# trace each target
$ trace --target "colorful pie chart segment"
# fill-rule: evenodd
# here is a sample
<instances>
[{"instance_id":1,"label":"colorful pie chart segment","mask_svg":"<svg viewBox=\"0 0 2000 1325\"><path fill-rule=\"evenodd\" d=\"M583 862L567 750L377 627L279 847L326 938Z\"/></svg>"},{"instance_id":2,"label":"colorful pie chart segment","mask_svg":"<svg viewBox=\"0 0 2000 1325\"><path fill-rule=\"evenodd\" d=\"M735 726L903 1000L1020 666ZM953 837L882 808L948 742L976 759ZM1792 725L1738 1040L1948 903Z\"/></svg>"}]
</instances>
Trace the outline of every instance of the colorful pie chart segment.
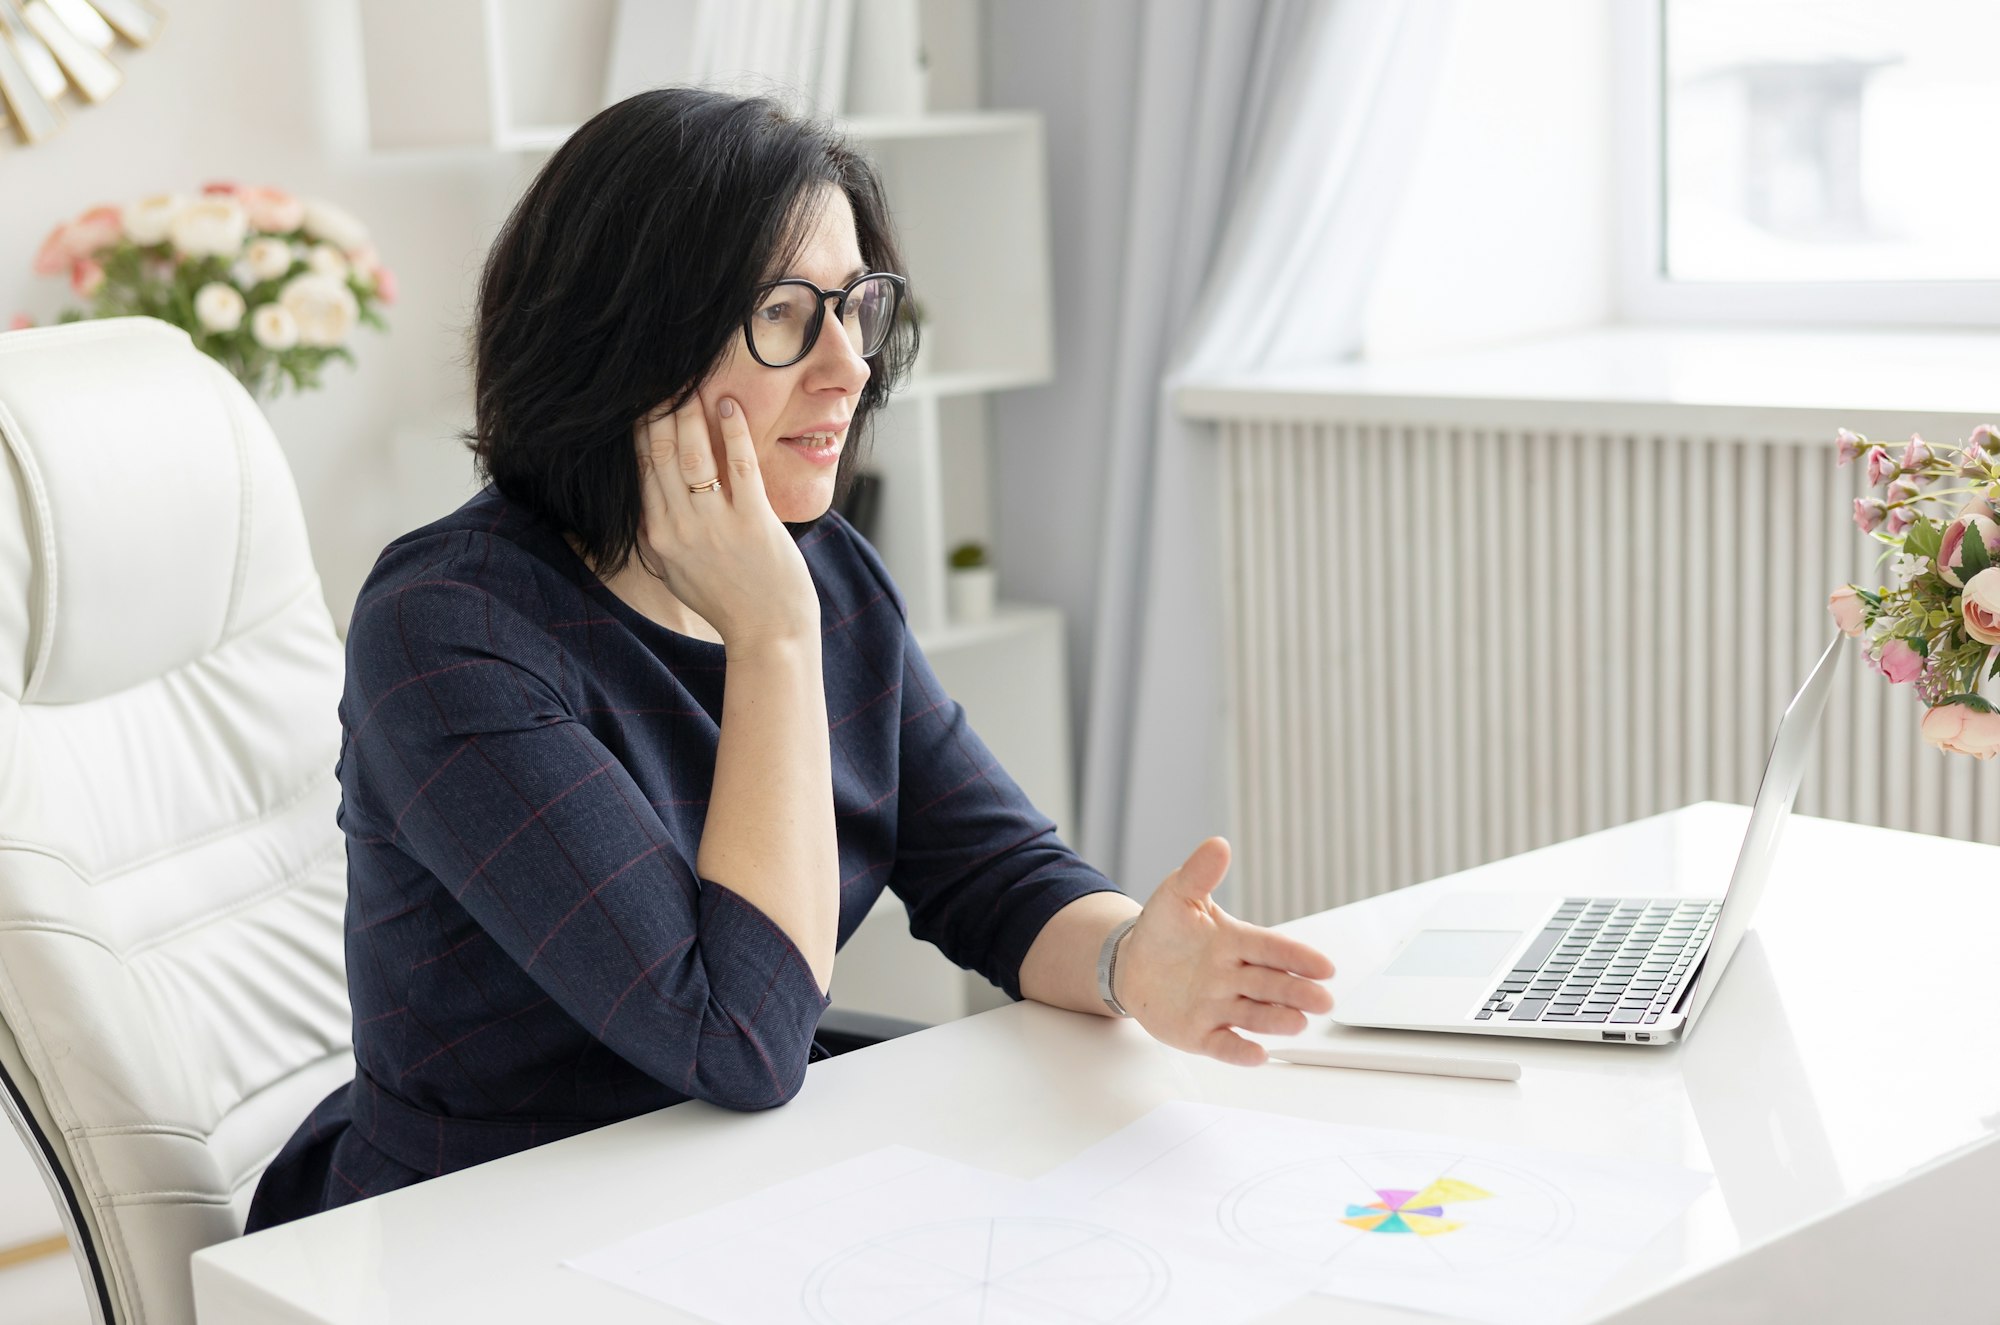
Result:
<instances>
[{"instance_id":1,"label":"colorful pie chart segment","mask_svg":"<svg viewBox=\"0 0 2000 1325\"><path fill-rule=\"evenodd\" d=\"M1376 1189L1377 1201L1363 1205L1349 1204L1341 1222L1362 1231L1387 1234L1412 1233L1422 1236L1433 1236L1447 1233L1463 1226L1463 1221L1444 1219L1444 1205L1490 1198L1493 1194L1469 1183L1451 1179L1439 1179L1421 1190L1397 1189Z\"/></svg>"}]
</instances>

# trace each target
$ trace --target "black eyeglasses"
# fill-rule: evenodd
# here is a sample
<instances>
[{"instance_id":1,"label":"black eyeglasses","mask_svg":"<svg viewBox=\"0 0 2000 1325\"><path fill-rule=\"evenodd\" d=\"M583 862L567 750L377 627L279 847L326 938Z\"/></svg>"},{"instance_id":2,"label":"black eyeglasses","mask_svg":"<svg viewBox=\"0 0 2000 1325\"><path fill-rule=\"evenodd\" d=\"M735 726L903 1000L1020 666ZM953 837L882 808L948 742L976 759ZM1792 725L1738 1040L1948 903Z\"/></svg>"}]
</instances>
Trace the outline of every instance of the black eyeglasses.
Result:
<instances>
[{"instance_id":1,"label":"black eyeglasses","mask_svg":"<svg viewBox=\"0 0 2000 1325\"><path fill-rule=\"evenodd\" d=\"M894 324L905 285L904 277L877 271L861 276L844 289L824 290L801 278L787 278L761 285L743 324L746 342L754 359L765 367L780 368L794 364L812 351L821 330L825 300L836 299L835 314L855 350L864 358L880 350Z\"/></svg>"}]
</instances>

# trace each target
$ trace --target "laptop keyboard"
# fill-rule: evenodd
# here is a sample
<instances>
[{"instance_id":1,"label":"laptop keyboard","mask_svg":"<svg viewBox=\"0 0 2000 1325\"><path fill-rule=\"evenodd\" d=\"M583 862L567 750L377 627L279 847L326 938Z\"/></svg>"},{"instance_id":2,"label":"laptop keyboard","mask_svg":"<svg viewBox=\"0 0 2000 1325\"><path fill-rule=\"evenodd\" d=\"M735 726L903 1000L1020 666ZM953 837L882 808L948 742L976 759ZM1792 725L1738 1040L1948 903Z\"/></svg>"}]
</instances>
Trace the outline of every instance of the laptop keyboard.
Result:
<instances>
[{"instance_id":1,"label":"laptop keyboard","mask_svg":"<svg viewBox=\"0 0 2000 1325\"><path fill-rule=\"evenodd\" d=\"M1511 1022L1653 1024L1673 1004L1704 948L1721 905L1720 899L1630 899L1567 898L1510 972L1503 976L1475 1016L1478 1021L1503 1019Z\"/></svg>"}]
</instances>

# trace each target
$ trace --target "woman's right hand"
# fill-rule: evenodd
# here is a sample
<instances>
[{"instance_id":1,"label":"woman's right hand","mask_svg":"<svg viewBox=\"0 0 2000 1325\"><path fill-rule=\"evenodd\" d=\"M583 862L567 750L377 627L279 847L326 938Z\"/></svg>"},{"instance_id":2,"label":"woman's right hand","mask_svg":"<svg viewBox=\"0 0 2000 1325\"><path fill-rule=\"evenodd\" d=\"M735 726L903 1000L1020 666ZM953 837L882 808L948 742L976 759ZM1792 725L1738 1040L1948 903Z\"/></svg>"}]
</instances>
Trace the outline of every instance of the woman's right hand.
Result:
<instances>
[{"instance_id":1,"label":"woman's right hand","mask_svg":"<svg viewBox=\"0 0 2000 1325\"><path fill-rule=\"evenodd\" d=\"M658 410L635 423L643 503L638 552L643 566L716 630L732 653L788 641L820 641L819 601L803 556L767 499L754 446L741 407L726 397L718 402L717 419L722 445L715 447L704 402L698 392L676 411ZM721 488L690 491L720 477Z\"/></svg>"}]
</instances>

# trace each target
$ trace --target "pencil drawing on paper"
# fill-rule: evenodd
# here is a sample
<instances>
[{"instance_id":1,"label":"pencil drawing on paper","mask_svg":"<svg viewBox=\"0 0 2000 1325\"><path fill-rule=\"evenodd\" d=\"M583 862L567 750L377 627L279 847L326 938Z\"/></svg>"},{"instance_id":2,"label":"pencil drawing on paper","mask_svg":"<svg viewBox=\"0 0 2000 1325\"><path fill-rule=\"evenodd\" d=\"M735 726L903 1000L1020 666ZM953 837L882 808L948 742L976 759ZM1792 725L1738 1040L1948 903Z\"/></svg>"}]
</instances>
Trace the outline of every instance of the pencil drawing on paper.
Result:
<instances>
[{"instance_id":1,"label":"pencil drawing on paper","mask_svg":"<svg viewBox=\"0 0 2000 1325\"><path fill-rule=\"evenodd\" d=\"M1165 1298L1171 1280L1167 1263L1156 1251L1130 1236L1086 1222L1036 1217L999 1217L958 1220L904 1229L860 1242L816 1266L803 1287L801 1306L817 1325L852 1325L891 1320L917 1325L1029 1325L1057 1315L1076 1325L1116 1325L1141 1319Z\"/></svg>"}]
</instances>

